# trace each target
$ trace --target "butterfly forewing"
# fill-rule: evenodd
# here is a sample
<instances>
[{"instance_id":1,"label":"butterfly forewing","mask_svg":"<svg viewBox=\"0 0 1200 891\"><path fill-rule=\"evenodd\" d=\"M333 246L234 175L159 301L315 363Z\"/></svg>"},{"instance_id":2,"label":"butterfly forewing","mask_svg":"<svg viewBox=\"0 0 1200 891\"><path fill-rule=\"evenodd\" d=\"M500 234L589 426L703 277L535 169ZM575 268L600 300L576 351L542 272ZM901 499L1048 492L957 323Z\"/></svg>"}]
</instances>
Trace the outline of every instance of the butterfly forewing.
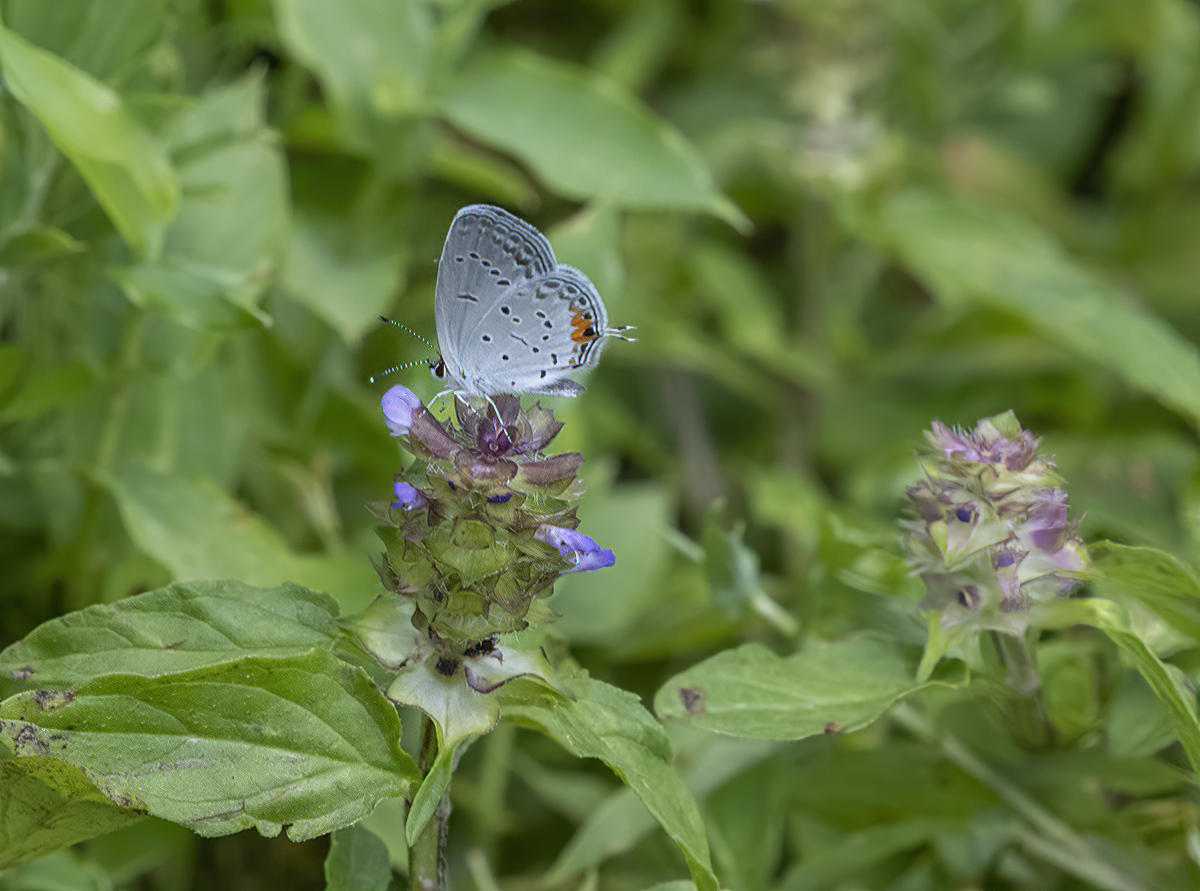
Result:
<instances>
[{"instance_id":1,"label":"butterfly forewing","mask_svg":"<svg viewBox=\"0 0 1200 891\"><path fill-rule=\"evenodd\" d=\"M534 227L504 210L486 205L471 205L460 210L450 227L439 263L435 299L435 314L439 344L450 375L470 387L476 369L468 369L463 363L478 366L478 353L467 340L468 334L478 328L482 319L501 297L554 270L556 263L550 244Z\"/></svg>"}]
</instances>

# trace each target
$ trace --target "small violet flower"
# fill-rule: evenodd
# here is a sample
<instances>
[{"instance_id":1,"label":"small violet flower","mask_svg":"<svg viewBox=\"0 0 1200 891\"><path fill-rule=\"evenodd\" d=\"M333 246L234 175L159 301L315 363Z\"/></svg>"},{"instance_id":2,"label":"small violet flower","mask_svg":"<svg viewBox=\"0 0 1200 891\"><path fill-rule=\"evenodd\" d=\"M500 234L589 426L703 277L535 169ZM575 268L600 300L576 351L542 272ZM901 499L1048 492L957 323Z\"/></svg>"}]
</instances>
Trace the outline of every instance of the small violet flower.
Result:
<instances>
[{"instance_id":1,"label":"small violet flower","mask_svg":"<svg viewBox=\"0 0 1200 891\"><path fill-rule=\"evenodd\" d=\"M397 500L390 505L393 509L410 510L425 506L428 502L423 494L407 482L397 481L394 485L394 490Z\"/></svg>"},{"instance_id":2,"label":"small violet flower","mask_svg":"<svg viewBox=\"0 0 1200 891\"><path fill-rule=\"evenodd\" d=\"M418 397L411 391L399 384L389 389L382 398L382 407L387 425L393 436L400 436L408 433L413 426L415 414L424 410L423 405Z\"/></svg>"},{"instance_id":3,"label":"small violet flower","mask_svg":"<svg viewBox=\"0 0 1200 891\"><path fill-rule=\"evenodd\" d=\"M533 537L557 548L562 556L572 559L574 564L567 572L595 570L615 565L615 556L612 550L602 548L592 539L577 531L552 525L541 525Z\"/></svg>"}]
</instances>

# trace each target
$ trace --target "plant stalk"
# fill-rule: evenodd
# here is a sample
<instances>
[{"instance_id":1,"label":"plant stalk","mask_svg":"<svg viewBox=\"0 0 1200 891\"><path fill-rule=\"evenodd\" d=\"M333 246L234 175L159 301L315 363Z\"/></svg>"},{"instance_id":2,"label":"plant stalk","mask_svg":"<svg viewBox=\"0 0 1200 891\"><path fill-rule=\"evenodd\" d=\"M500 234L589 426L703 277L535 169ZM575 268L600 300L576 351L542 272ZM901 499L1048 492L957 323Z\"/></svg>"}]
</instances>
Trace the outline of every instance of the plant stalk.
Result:
<instances>
[{"instance_id":1,"label":"plant stalk","mask_svg":"<svg viewBox=\"0 0 1200 891\"><path fill-rule=\"evenodd\" d=\"M1001 659L1006 671L1005 681L1012 694L1010 701L1015 733L1020 740L1033 751L1041 751L1052 747L1054 740L1054 728L1050 722L1044 701L1036 661L1035 643L1032 635L1037 633L1031 630L1021 637L1005 634L995 635Z\"/></svg>"},{"instance_id":2,"label":"plant stalk","mask_svg":"<svg viewBox=\"0 0 1200 891\"><path fill-rule=\"evenodd\" d=\"M439 802L433 817L429 820L409 852L410 886L415 891L445 891L445 849L450 811L449 794L448 789ZM438 753L437 733L435 724L429 717L422 715L422 740L418 763L422 773L427 775L432 768Z\"/></svg>"}]
</instances>

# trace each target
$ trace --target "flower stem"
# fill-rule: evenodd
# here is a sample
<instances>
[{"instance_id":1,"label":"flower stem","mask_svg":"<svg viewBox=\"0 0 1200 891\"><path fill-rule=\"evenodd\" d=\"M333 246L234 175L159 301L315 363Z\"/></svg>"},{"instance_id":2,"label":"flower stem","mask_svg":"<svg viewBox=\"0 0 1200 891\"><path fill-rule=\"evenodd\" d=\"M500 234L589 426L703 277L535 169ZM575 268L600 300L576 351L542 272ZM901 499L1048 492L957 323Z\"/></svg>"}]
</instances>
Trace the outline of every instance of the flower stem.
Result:
<instances>
[{"instance_id":1,"label":"flower stem","mask_svg":"<svg viewBox=\"0 0 1200 891\"><path fill-rule=\"evenodd\" d=\"M1034 751L1044 750L1052 746L1054 734L1046 709L1036 662L1035 642L1033 636L1037 631L1030 630L1020 637L1007 634L995 635L1002 662L1006 670L1005 681L1012 694L1013 726L1016 737Z\"/></svg>"},{"instance_id":2,"label":"flower stem","mask_svg":"<svg viewBox=\"0 0 1200 891\"><path fill-rule=\"evenodd\" d=\"M416 891L445 891L445 848L450 810L448 789L439 802L433 817L425 826L409 852L410 874L410 887ZM428 716L422 716L422 739L419 761L420 768L426 776L432 768L438 754L437 733L435 724Z\"/></svg>"}]
</instances>

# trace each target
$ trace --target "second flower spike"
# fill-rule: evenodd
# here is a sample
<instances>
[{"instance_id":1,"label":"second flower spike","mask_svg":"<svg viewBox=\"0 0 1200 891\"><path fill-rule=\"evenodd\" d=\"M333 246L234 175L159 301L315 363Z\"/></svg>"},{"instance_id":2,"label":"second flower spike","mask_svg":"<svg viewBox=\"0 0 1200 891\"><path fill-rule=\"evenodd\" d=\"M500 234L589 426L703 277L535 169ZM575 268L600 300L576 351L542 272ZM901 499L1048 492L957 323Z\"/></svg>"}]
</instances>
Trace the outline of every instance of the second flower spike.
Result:
<instances>
[{"instance_id":1,"label":"second flower spike","mask_svg":"<svg viewBox=\"0 0 1200 891\"><path fill-rule=\"evenodd\" d=\"M941 611L943 625L974 625L1018 634L1026 625L1025 613L1033 603L1065 594L1079 584L1088 564L1076 524L1067 520L1067 497L1051 460L1038 453L1039 438L1021 428L1012 411L979 422L974 431L951 430L936 420L927 436L930 448L919 460L925 479L907 490L913 516L904 526L911 567L924 581L927 593L923 606Z\"/></svg>"}]
</instances>

